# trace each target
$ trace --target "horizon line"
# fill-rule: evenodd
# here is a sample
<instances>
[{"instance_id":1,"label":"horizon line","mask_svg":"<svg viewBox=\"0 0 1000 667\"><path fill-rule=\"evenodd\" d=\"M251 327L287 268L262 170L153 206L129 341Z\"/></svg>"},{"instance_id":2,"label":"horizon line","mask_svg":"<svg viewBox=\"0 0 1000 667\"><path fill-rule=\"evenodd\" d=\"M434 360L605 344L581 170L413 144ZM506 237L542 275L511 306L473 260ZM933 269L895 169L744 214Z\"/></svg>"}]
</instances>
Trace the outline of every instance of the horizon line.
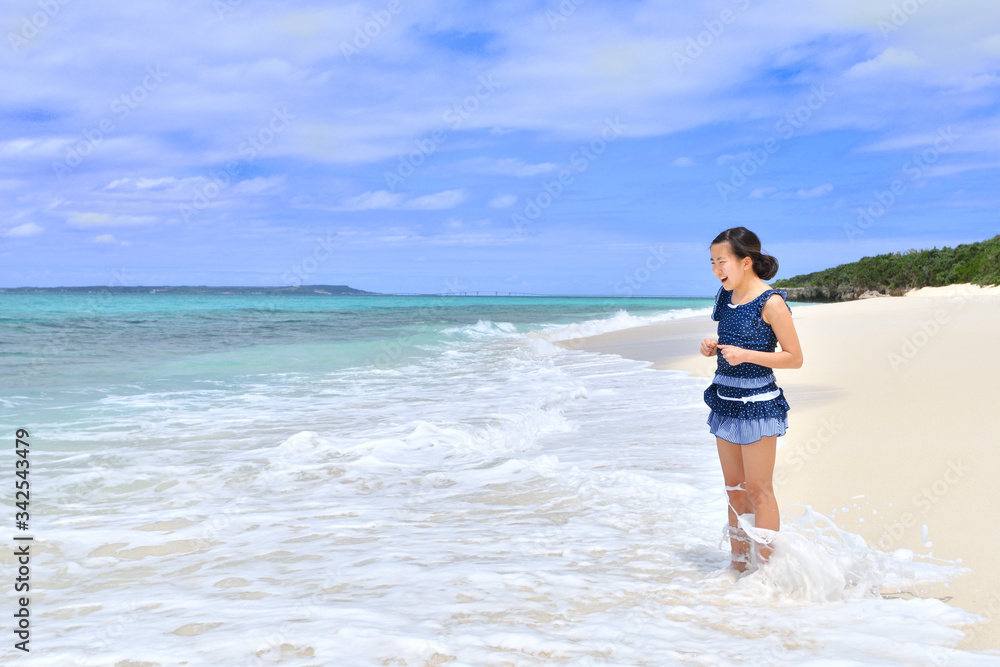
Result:
<instances>
[{"instance_id":1,"label":"horizon line","mask_svg":"<svg viewBox=\"0 0 1000 667\"><path fill-rule=\"evenodd\" d=\"M20 286L14 287L0 286L0 292L10 292L31 290L48 291L66 290L75 292L87 290L109 292L147 290L192 289L221 290L231 289L246 290L321 290L325 288L339 288L350 292L338 294L319 292L319 296L389 296L488 297L490 292L494 292L493 297L568 297L591 298L669 298L712 299L712 296L700 296L669 294L649 294L641 295L577 293L535 293L506 290L485 289L443 293L389 292L374 292L342 285L317 284L313 285L83 285L41 286Z\"/></svg>"}]
</instances>

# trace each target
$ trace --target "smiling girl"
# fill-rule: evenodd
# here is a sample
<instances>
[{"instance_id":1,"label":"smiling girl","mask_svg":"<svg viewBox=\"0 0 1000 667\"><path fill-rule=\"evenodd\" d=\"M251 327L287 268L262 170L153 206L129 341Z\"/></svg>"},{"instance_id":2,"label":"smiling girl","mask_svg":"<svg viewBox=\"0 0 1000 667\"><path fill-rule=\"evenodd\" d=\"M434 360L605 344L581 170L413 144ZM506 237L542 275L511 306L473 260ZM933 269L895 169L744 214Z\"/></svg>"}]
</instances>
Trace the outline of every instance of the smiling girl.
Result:
<instances>
[{"instance_id":1,"label":"smiling girl","mask_svg":"<svg viewBox=\"0 0 1000 667\"><path fill-rule=\"evenodd\" d=\"M718 340L706 337L701 344L701 355L717 357L717 369L712 384L704 391L704 400L711 409L707 422L716 441L729 501L729 528L733 568L743 573L750 561L750 540L737 521L738 515L754 513L754 527L775 531L779 530L780 519L772 482L777 436L784 435L788 426L787 413L790 407L776 381L772 368L801 368L803 358L785 292L772 289L764 281L777 274L778 262L774 257L762 253L760 239L745 227L735 227L720 233L710 245L712 271L722 284L717 294L712 319L718 321ZM758 543L758 555L761 562L768 559L772 550L767 543Z\"/></svg>"}]
</instances>

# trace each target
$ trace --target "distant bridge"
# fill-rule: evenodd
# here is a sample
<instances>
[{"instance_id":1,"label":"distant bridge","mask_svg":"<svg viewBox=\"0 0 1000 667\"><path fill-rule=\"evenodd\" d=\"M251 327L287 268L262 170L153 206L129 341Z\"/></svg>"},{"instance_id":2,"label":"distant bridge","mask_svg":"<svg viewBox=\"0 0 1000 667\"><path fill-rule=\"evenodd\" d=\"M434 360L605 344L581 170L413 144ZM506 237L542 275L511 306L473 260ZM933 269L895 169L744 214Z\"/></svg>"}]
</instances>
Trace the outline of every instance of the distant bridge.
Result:
<instances>
[{"instance_id":1,"label":"distant bridge","mask_svg":"<svg viewBox=\"0 0 1000 667\"><path fill-rule=\"evenodd\" d=\"M380 293L381 296L429 296L440 297L463 296L472 296L538 297L583 298L613 298L617 299L626 298L685 298L694 299L711 297L695 296L659 295L633 295L611 294L547 294L489 290L479 290L477 291L460 291L444 293Z\"/></svg>"}]
</instances>

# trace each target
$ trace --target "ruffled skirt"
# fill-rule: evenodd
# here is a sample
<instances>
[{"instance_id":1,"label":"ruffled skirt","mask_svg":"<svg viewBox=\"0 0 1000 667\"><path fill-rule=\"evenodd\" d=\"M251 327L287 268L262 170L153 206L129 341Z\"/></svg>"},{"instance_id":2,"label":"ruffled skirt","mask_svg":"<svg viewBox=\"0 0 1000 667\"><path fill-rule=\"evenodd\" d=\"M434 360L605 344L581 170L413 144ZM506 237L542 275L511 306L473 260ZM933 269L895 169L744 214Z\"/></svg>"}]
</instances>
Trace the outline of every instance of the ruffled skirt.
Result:
<instances>
[{"instance_id":1,"label":"ruffled skirt","mask_svg":"<svg viewBox=\"0 0 1000 667\"><path fill-rule=\"evenodd\" d=\"M766 436L783 436L788 428L787 413L790 408L781 389L777 386L773 374L759 378L739 378L716 374L713 382L704 392L704 401L711 409L707 422L711 433L724 440L738 444L750 444ZM773 398L761 400L742 400L752 396L775 394Z\"/></svg>"}]
</instances>

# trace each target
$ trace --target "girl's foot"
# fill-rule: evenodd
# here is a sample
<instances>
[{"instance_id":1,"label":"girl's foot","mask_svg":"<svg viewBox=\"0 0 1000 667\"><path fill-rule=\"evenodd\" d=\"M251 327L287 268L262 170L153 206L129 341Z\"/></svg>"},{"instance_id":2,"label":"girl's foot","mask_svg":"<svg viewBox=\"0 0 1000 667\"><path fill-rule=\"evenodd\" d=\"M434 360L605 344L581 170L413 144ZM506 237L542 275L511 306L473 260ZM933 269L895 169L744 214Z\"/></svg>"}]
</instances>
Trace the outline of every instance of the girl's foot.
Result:
<instances>
[{"instance_id":1,"label":"girl's foot","mask_svg":"<svg viewBox=\"0 0 1000 667\"><path fill-rule=\"evenodd\" d=\"M731 557L733 569L741 573L746 571L747 566L750 560L750 541L748 536L742 527L729 525L728 530L730 540L732 557Z\"/></svg>"}]
</instances>

